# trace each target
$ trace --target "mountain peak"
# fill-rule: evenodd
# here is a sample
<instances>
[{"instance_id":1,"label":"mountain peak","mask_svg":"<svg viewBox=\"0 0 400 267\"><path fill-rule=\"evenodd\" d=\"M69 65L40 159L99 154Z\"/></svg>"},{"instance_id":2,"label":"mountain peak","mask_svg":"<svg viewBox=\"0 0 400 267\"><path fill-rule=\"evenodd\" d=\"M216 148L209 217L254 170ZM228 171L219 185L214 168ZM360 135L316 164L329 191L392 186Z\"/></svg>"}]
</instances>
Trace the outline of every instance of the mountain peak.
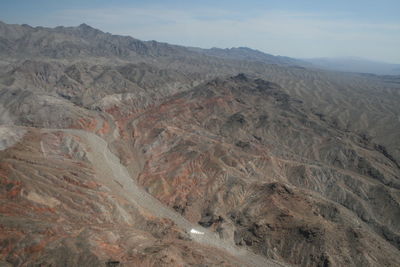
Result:
<instances>
[{"instance_id":1,"label":"mountain peak","mask_svg":"<svg viewBox=\"0 0 400 267\"><path fill-rule=\"evenodd\" d=\"M77 28L80 30L87 32L101 32L100 30L96 29L89 25L85 23L80 24Z\"/></svg>"},{"instance_id":2,"label":"mountain peak","mask_svg":"<svg viewBox=\"0 0 400 267\"><path fill-rule=\"evenodd\" d=\"M92 35L92 36L103 33L103 32L85 23L82 23L76 28L80 34L87 35Z\"/></svg>"},{"instance_id":3,"label":"mountain peak","mask_svg":"<svg viewBox=\"0 0 400 267\"><path fill-rule=\"evenodd\" d=\"M78 28L83 28L81 29L89 28L94 29L92 27L85 23L83 23L79 25Z\"/></svg>"}]
</instances>

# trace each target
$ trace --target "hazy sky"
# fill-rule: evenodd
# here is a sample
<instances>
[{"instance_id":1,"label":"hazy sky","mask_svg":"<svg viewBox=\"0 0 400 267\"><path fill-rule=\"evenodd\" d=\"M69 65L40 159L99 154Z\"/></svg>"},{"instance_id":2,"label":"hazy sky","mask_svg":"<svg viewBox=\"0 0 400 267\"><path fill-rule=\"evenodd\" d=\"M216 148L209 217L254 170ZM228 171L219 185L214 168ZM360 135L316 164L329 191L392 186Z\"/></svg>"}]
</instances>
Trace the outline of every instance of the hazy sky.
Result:
<instances>
[{"instance_id":1,"label":"hazy sky","mask_svg":"<svg viewBox=\"0 0 400 267\"><path fill-rule=\"evenodd\" d=\"M300 58L309 57L332 57L353 56L390 62L400 63L400 0L382 0L378 1L360 0L280 0L273 1L265 0L230 1L220 0L187 1L175 0L171 1L85 0L68 0L64 1L44 0L0 0L0 20L8 23L29 24L35 26L74 26L84 22L96 28L116 34L130 35L139 39L162 41L177 44L207 48L214 47L229 47L246 46L273 54Z\"/></svg>"}]
</instances>

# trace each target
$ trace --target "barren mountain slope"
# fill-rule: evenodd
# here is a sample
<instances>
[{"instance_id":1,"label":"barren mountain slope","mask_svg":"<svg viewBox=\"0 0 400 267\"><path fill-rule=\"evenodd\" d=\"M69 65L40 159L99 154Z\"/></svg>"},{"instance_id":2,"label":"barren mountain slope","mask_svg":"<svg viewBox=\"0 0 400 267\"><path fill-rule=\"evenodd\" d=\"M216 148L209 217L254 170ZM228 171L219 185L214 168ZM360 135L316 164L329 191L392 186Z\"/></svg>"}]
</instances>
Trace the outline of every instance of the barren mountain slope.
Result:
<instances>
[{"instance_id":1,"label":"barren mountain slope","mask_svg":"<svg viewBox=\"0 0 400 267\"><path fill-rule=\"evenodd\" d=\"M123 167L114 167L115 162L108 161L115 157L106 148L99 137L80 131L39 130L31 128L10 127L8 131L23 132L19 143L11 148L1 151L1 177L2 181L1 216L2 263L12 266L29 266L33 265L58 266L181 266L202 263L212 266L242 266L251 263L256 257L238 251L237 258L228 253L223 245L219 250L217 243L209 243L216 238L191 237L186 229L175 220L169 218L168 209L146 197L139 191L132 191L133 181L119 172ZM273 265L266 260L256 266Z\"/></svg>"},{"instance_id":2,"label":"barren mountain slope","mask_svg":"<svg viewBox=\"0 0 400 267\"><path fill-rule=\"evenodd\" d=\"M107 34L88 26L48 28L0 24L0 192L0 264L20 265L115 266L258 266L281 264L308 266L398 266L400 243L400 89L398 77L339 73L309 69L291 65L291 59L267 56L257 61L260 52L251 50L205 51Z\"/></svg>"},{"instance_id":3,"label":"barren mountain slope","mask_svg":"<svg viewBox=\"0 0 400 267\"><path fill-rule=\"evenodd\" d=\"M258 51L245 48L221 49L195 49L155 42L144 42L130 37L112 35L83 24L78 27L34 28L27 25L10 25L0 22L0 43L5 43L1 46L0 87L36 90L44 90L70 99L75 103L86 106L110 94L123 93L134 93L140 103L147 103L176 92L185 90L207 80L224 75L234 75L240 72L253 74L259 77L279 84L290 94L295 96L314 108L316 112L332 118L341 128L356 131L385 146L392 155L400 160L400 151L396 140L400 139L399 122L399 86L398 79L388 76L384 76L338 73L304 68L304 62L284 57L275 57Z\"/></svg>"},{"instance_id":4,"label":"barren mountain slope","mask_svg":"<svg viewBox=\"0 0 400 267\"><path fill-rule=\"evenodd\" d=\"M361 264L373 265L395 255L400 243L398 223L400 214L399 203L399 164L377 145L356 134L337 129L333 123L322 119L299 101L284 93L278 85L258 79L252 80L243 74L226 80L215 80L173 97L159 106L155 107L125 123L128 136L132 137L137 150L141 150L146 161L138 180L150 193L194 222L213 229L223 237L239 245L248 246L258 253L297 264L316 265L326 262L334 265ZM382 247L386 242L385 251L392 251L386 255L372 243ZM369 255L359 255L360 251L369 251ZM371 252L380 250L371 260ZM385 263L395 262L400 259L393 258ZM119 115L114 108L112 112L115 118Z\"/></svg>"}]
</instances>

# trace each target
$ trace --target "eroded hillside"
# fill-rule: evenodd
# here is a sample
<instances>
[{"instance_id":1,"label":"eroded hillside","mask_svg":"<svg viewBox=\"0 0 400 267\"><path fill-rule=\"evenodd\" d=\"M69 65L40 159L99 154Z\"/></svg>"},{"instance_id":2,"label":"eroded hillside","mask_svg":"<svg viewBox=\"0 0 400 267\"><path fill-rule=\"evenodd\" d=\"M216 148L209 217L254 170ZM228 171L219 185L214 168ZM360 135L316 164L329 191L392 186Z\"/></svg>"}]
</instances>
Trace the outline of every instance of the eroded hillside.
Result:
<instances>
[{"instance_id":1,"label":"eroded hillside","mask_svg":"<svg viewBox=\"0 0 400 267\"><path fill-rule=\"evenodd\" d=\"M295 66L296 60L265 55L262 61L255 61L260 52L244 49L228 51L206 51L105 34L86 25L75 28L36 28L0 23L2 61L0 67L0 210L0 264L14 266L79 266L261 266L290 265L315 266L400 266L400 156L399 89L397 77L336 73Z\"/></svg>"}]
</instances>

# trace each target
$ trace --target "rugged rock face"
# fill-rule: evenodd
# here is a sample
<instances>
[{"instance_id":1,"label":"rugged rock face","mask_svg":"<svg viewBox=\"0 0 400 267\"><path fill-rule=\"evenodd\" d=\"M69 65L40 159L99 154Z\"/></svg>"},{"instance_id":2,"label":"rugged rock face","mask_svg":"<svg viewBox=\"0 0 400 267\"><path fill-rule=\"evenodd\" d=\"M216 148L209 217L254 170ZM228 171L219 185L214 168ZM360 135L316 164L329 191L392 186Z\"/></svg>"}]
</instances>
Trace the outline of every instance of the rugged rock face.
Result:
<instances>
[{"instance_id":1,"label":"rugged rock face","mask_svg":"<svg viewBox=\"0 0 400 267\"><path fill-rule=\"evenodd\" d=\"M74 28L38 28L0 23L0 54L6 55L0 65L0 265L19 266L53 265L78 266L270 266L280 265L324 266L400 266L400 158L399 89L397 78L328 72L289 66L295 61L265 55L258 61L261 52L244 49L204 51L106 34L85 25Z\"/></svg>"},{"instance_id":2,"label":"rugged rock face","mask_svg":"<svg viewBox=\"0 0 400 267\"><path fill-rule=\"evenodd\" d=\"M223 251L207 248L190 241L188 234L177 228L171 220L155 217L140 208L117 189L123 186L110 176L99 178L101 174L93 159L89 159L90 149L80 136L60 131L40 131L36 129L29 129L20 143L1 152L1 255L3 263L7 262L12 266L28 265L103 266L130 266L134 265L149 266L194 264L200 261L213 266L223 265L228 266L240 265L237 260Z\"/></svg>"},{"instance_id":3,"label":"rugged rock face","mask_svg":"<svg viewBox=\"0 0 400 267\"><path fill-rule=\"evenodd\" d=\"M132 135L147 161L138 180L150 193L188 218L216 231L224 238L231 239L238 245L249 247L258 253L295 264L310 265L356 265L361 262L370 265L371 252L363 256L354 247L369 247L373 244L390 243L391 252L384 256L381 252L373 256L384 261L399 248L398 221L399 217L398 196L398 178L400 173L396 161L386 156L373 143L363 142L355 135L335 128L308 110L301 101L286 95L278 85L259 79L253 80L243 74L226 80L214 80L185 93L173 97L162 105L151 109L133 122ZM372 227L375 234L361 238L362 233ZM393 203L389 211L382 211L383 203ZM338 155L343 155L344 162L338 163Z\"/></svg>"}]
</instances>

